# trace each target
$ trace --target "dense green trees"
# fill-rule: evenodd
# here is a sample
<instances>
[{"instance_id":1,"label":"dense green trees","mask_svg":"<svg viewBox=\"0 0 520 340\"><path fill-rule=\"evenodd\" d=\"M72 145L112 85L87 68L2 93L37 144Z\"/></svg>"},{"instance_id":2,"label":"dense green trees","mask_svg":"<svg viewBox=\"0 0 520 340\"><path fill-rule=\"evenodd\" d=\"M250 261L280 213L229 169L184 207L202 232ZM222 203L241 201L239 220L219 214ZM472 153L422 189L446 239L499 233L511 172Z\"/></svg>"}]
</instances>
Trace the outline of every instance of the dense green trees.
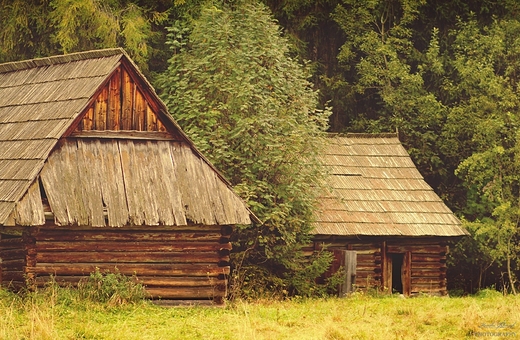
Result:
<instances>
[{"instance_id":1,"label":"dense green trees","mask_svg":"<svg viewBox=\"0 0 520 340\"><path fill-rule=\"evenodd\" d=\"M242 267L260 263L276 272L287 276L295 266L300 247L309 241L315 184L320 172L316 158L327 126L328 114L326 110L317 110L317 96L303 67L289 57L288 42L280 35L279 28L272 20L264 6L245 1L229 5L205 7L189 32L179 27L172 27L169 42L174 50L168 69L157 79L162 95L172 114L196 144L225 175L263 223L261 226L245 226L239 231L235 255L243 258Z\"/></svg>"},{"instance_id":2,"label":"dense green trees","mask_svg":"<svg viewBox=\"0 0 520 340\"><path fill-rule=\"evenodd\" d=\"M244 228L239 242L244 250L254 244L264 246L249 252L251 262L262 262L274 270L286 271L293 264L287 256L304 241L308 226L311 188L307 180L312 172L293 167L300 161L290 156L308 149L311 160L319 141L315 137L328 113L313 110L328 103L333 108L329 123L331 131L399 131L401 139L426 179L465 222L473 237L453 247L452 268L464 274L452 281L468 290L492 284L512 290L520 271L518 255L520 205L519 162L519 119L518 92L520 68L520 3L515 0L426 1L422 0L264 0L282 27L283 39L264 9L258 9L253 1L157 0L0 0L0 62L103 47L124 46L161 90L175 117L197 143L225 173L266 224L253 229ZM304 70L312 72L309 84Z\"/></svg>"},{"instance_id":3,"label":"dense green trees","mask_svg":"<svg viewBox=\"0 0 520 340\"><path fill-rule=\"evenodd\" d=\"M108 1L92 0L0 0L0 62L94 49L120 46L124 47L140 67L146 71L155 54L162 55L155 47L161 40L168 17L169 11L166 5L170 1L148 1L144 0L136 2L125 0L112 0ZM152 8L148 3L154 3Z\"/></svg>"}]
</instances>

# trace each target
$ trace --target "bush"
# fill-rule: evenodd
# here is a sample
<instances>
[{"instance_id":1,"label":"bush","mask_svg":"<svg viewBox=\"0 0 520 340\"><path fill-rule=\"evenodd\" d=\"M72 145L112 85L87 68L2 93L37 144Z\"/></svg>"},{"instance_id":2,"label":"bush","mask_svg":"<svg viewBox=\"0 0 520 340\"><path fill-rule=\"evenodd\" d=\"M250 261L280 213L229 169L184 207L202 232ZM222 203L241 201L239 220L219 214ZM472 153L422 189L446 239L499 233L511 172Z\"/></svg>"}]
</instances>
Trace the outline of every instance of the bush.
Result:
<instances>
[{"instance_id":1,"label":"bush","mask_svg":"<svg viewBox=\"0 0 520 340\"><path fill-rule=\"evenodd\" d=\"M238 299L252 300L268 298L269 299L281 299L287 296L286 286L284 280L272 274L269 270L262 266L254 265L246 265L235 269L231 278L231 287L229 297L231 300Z\"/></svg>"},{"instance_id":2,"label":"bush","mask_svg":"<svg viewBox=\"0 0 520 340\"><path fill-rule=\"evenodd\" d=\"M304 297L324 297L330 294L336 294L339 284L343 282L345 278L345 272L342 268L331 276L323 280L319 280L330 266L333 260L333 253L328 251L315 252L310 258L304 258L298 268L293 268L293 271L289 272L287 279L292 295ZM325 281L322 283L318 281Z\"/></svg>"},{"instance_id":3,"label":"bush","mask_svg":"<svg viewBox=\"0 0 520 340\"><path fill-rule=\"evenodd\" d=\"M479 291L475 294L476 297L481 298L489 298L502 297L503 295L502 293L493 288L491 289L486 288Z\"/></svg>"},{"instance_id":4,"label":"bush","mask_svg":"<svg viewBox=\"0 0 520 340\"><path fill-rule=\"evenodd\" d=\"M102 274L97 267L95 272L91 273L89 277L85 280L80 281L78 284L78 290L80 297L95 302L106 303L112 306L123 305L129 303L135 303L145 298L146 296L146 292L144 286L137 282L137 278L134 274L132 277L125 276L117 271L115 273L107 272Z\"/></svg>"}]
</instances>

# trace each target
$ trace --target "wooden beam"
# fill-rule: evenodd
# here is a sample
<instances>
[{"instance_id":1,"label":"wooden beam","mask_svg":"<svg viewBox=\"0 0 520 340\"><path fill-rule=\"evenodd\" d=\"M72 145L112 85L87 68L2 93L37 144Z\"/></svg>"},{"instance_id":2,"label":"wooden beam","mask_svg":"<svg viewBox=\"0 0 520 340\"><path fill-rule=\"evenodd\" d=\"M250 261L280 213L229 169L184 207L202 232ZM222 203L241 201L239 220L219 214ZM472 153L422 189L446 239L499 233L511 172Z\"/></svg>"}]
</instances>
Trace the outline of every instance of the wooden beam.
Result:
<instances>
[{"instance_id":1,"label":"wooden beam","mask_svg":"<svg viewBox=\"0 0 520 340\"><path fill-rule=\"evenodd\" d=\"M221 280L216 277L170 277L140 276L136 276L136 282L144 285L147 287L155 286L153 287L211 287L227 285L227 280ZM63 286L71 285L72 286L76 286L79 281L87 281L90 275L70 276L62 276L64 275L52 278L59 284ZM35 280L36 284L41 287L42 287L51 280L51 276L43 275L39 275Z\"/></svg>"},{"instance_id":2,"label":"wooden beam","mask_svg":"<svg viewBox=\"0 0 520 340\"><path fill-rule=\"evenodd\" d=\"M150 263L156 264L167 263L204 263L216 265L220 261L224 261L229 260L229 257L220 257L217 252L150 252L97 252L93 250L88 252L37 252L36 257L37 263L83 263L86 261L93 263L139 263L143 264Z\"/></svg>"},{"instance_id":3,"label":"wooden beam","mask_svg":"<svg viewBox=\"0 0 520 340\"><path fill-rule=\"evenodd\" d=\"M177 287L173 288L147 288L146 290L149 295L153 298L168 299L184 299L205 298L209 298L224 297L226 293L225 291L221 291L212 287Z\"/></svg>"},{"instance_id":4,"label":"wooden beam","mask_svg":"<svg viewBox=\"0 0 520 340\"><path fill-rule=\"evenodd\" d=\"M73 264L67 263L37 263L36 267L27 268L27 274L42 274L46 275L53 274L57 276L89 275L99 269L102 273L106 271L114 272L118 272L124 275L151 276L163 276L172 277L177 276L210 277L216 277L220 274L224 274L228 275L230 272L230 267L217 267L216 265L202 264L142 264L120 263L77 263Z\"/></svg>"},{"instance_id":5,"label":"wooden beam","mask_svg":"<svg viewBox=\"0 0 520 340\"><path fill-rule=\"evenodd\" d=\"M107 122L107 130L121 130L121 72L121 68L117 68L114 72L111 77L109 84L108 99Z\"/></svg>"},{"instance_id":6,"label":"wooden beam","mask_svg":"<svg viewBox=\"0 0 520 340\"><path fill-rule=\"evenodd\" d=\"M135 85L133 81L128 73L124 67L122 67L122 114L121 121L122 119L121 130L132 130L134 125L133 118L133 103L134 97Z\"/></svg>"},{"instance_id":7,"label":"wooden beam","mask_svg":"<svg viewBox=\"0 0 520 340\"><path fill-rule=\"evenodd\" d=\"M402 278L400 279L402 280L403 294L405 296L409 296L411 292L411 253L412 252L408 251L404 253L403 261L401 274Z\"/></svg>"},{"instance_id":8,"label":"wooden beam","mask_svg":"<svg viewBox=\"0 0 520 340\"><path fill-rule=\"evenodd\" d=\"M86 242L109 241L149 241L161 243L188 241L210 242L219 243L220 234L218 232L204 231L188 231L184 232L168 231L154 231L140 230L130 231L126 230L122 231L117 228L99 228L88 230L68 230L65 232L58 230L42 230L36 235L37 241L81 241Z\"/></svg>"},{"instance_id":9,"label":"wooden beam","mask_svg":"<svg viewBox=\"0 0 520 340\"><path fill-rule=\"evenodd\" d=\"M37 251L90 251L94 250L99 251L148 251L152 249L155 251L192 251L197 252L214 251L218 251L222 249L231 249L231 244L222 244L206 242L173 242L166 244L142 241L143 242L120 242L120 243L108 241L88 242L69 242L39 241L36 245Z\"/></svg>"},{"instance_id":10,"label":"wooden beam","mask_svg":"<svg viewBox=\"0 0 520 340\"><path fill-rule=\"evenodd\" d=\"M81 138L104 139L122 139L145 140L159 140L178 141L180 140L167 132L149 131L139 131L135 130L123 131L106 130L102 131L91 130L89 131L76 131L71 133L70 137L75 138Z\"/></svg>"}]
</instances>

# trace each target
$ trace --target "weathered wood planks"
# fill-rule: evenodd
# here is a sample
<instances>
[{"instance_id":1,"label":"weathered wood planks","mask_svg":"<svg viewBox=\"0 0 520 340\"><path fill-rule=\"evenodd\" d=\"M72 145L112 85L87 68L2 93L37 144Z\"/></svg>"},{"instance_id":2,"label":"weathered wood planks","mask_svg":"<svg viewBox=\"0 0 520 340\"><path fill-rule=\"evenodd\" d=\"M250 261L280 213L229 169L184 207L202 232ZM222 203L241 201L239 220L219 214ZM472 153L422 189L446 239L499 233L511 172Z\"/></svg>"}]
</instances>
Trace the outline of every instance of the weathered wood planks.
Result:
<instances>
[{"instance_id":1,"label":"weathered wood planks","mask_svg":"<svg viewBox=\"0 0 520 340\"><path fill-rule=\"evenodd\" d=\"M165 126L159 118L157 110L152 107L151 99L147 98L139 83L123 64L113 71L107 84L98 92L92 105L85 112L75 131L103 130L118 131L122 130L151 131L165 132L167 130Z\"/></svg>"},{"instance_id":2,"label":"weathered wood planks","mask_svg":"<svg viewBox=\"0 0 520 340\"><path fill-rule=\"evenodd\" d=\"M51 225L47 225L39 229L25 228L17 235L0 234L1 284L7 286L13 281L18 288L27 282L41 287L52 277L61 285L74 285L85 279L94 271L118 273L134 277L144 285L151 299L213 299L220 303L225 296L227 287L227 277L230 273L229 254L231 247L229 240L230 226L199 226L185 226L174 229L165 227L147 230L129 227L121 228L85 228L78 230Z\"/></svg>"},{"instance_id":3,"label":"weathered wood planks","mask_svg":"<svg viewBox=\"0 0 520 340\"><path fill-rule=\"evenodd\" d=\"M365 289L374 288L383 289L392 284L391 258L399 253L401 257L401 278L405 295L424 293L439 295L447 295L446 280L446 258L447 248L444 240L432 239L413 239L409 238L389 239L380 238L375 240L362 242L354 239L335 237L328 242L325 237L314 243L314 249L319 250L325 245L328 250L341 249L357 251L356 284L358 289Z\"/></svg>"},{"instance_id":4,"label":"weathered wood planks","mask_svg":"<svg viewBox=\"0 0 520 340\"><path fill-rule=\"evenodd\" d=\"M60 148L51 154L40 175L41 180L57 223L61 225L96 226L104 226L145 225L149 226L199 224L212 225L235 224L250 224L250 213L245 205L238 197L204 160L197 156L186 143L171 141L163 141L111 139L72 139L64 140Z\"/></svg>"}]
</instances>

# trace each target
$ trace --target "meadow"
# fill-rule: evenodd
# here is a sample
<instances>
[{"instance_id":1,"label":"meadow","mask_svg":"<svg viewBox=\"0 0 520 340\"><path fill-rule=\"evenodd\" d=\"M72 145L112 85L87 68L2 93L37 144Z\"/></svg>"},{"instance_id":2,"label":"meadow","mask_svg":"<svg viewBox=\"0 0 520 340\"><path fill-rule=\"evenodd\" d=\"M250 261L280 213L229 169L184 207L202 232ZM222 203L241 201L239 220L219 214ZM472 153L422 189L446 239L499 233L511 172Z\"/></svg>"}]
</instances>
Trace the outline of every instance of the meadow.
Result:
<instances>
[{"instance_id":1,"label":"meadow","mask_svg":"<svg viewBox=\"0 0 520 340\"><path fill-rule=\"evenodd\" d=\"M475 296L467 297L428 297L404 298L396 296L376 296L359 293L347 298L308 299L240 301L229 302L223 307L160 307L143 300L132 303L102 303L83 298L74 290L68 289L49 288L34 293L16 294L0 289L0 339L199 339L339 339L520 339L520 296L506 296L494 291L486 290Z\"/></svg>"}]
</instances>

